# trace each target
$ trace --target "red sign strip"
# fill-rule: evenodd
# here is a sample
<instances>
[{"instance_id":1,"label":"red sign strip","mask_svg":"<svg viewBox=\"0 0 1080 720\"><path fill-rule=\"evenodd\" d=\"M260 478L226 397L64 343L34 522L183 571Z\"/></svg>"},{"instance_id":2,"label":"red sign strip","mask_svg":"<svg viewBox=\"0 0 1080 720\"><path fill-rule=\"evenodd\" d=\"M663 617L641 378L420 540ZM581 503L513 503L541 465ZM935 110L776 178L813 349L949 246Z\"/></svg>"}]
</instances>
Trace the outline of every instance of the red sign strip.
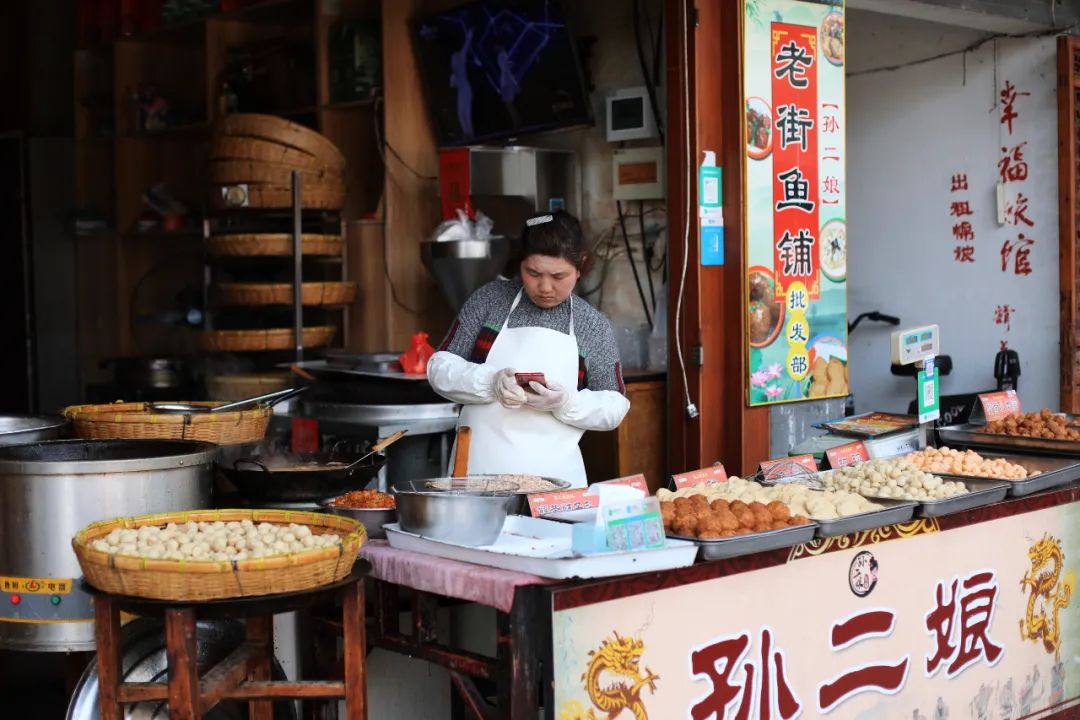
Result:
<instances>
[{"instance_id":1,"label":"red sign strip","mask_svg":"<svg viewBox=\"0 0 1080 720\"><path fill-rule=\"evenodd\" d=\"M982 414L986 422L991 422L1003 419L1010 416L1017 416L1021 414L1021 402L1017 393L1013 390L979 394L979 402L982 410Z\"/></svg>"},{"instance_id":2,"label":"red sign strip","mask_svg":"<svg viewBox=\"0 0 1080 720\"><path fill-rule=\"evenodd\" d=\"M865 444L861 441L857 441L829 449L825 453L831 468L836 469L860 463L869 460L869 455Z\"/></svg>"},{"instance_id":3,"label":"red sign strip","mask_svg":"<svg viewBox=\"0 0 1080 720\"><path fill-rule=\"evenodd\" d=\"M676 489L680 489L698 486L712 486L726 481L728 477L725 469L722 464L721 464L689 472L677 474L672 476L673 483Z\"/></svg>"},{"instance_id":4,"label":"red sign strip","mask_svg":"<svg viewBox=\"0 0 1080 720\"><path fill-rule=\"evenodd\" d=\"M791 283L802 282L814 301L820 297L819 261L820 253L818 139L818 105L817 28L786 23L771 23L772 46L773 154L773 259L776 298L783 299Z\"/></svg>"}]
</instances>

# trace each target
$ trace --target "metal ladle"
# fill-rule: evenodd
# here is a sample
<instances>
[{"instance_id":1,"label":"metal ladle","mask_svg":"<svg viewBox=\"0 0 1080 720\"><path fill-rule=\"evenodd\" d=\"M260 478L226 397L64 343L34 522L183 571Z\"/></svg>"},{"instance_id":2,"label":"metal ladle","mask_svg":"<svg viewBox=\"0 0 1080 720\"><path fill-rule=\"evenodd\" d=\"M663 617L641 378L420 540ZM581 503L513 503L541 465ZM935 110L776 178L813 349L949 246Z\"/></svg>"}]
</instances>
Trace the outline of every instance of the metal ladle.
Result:
<instances>
[{"instance_id":1,"label":"metal ladle","mask_svg":"<svg viewBox=\"0 0 1080 720\"><path fill-rule=\"evenodd\" d=\"M354 467L373 455L381 452L404 436L408 432L407 428L394 433L386 438L379 441L369 449L370 451L341 470L348 470Z\"/></svg>"},{"instance_id":2,"label":"metal ladle","mask_svg":"<svg viewBox=\"0 0 1080 720\"><path fill-rule=\"evenodd\" d=\"M298 387L274 392L217 406L200 405L189 403L179 403L165 402L147 403L147 409L152 412L166 414L197 414L226 412L262 403L269 407L273 406L308 389L307 387Z\"/></svg>"}]
</instances>

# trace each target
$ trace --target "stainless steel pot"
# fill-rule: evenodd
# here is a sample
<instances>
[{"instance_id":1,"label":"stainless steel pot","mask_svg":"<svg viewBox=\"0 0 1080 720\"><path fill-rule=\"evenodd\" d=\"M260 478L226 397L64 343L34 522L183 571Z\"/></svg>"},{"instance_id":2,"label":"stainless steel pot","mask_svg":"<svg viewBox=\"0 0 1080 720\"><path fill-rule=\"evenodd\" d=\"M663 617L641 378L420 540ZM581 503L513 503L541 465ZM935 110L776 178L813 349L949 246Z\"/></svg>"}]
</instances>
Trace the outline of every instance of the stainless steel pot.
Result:
<instances>
[{"instance_id":1,"label":"stainless steel pot","mask_svg":"<svg viewBox=\"0 0 1080 720\"><path fill-rule=\"evenodd\" d=\"M0 415L0 445L24 444L58 439L68 424L68 419L58 416Z\"/></svg>"},{"instance_id":2,"label":"stainless steel pot","mask_svg":"<svg viewBox=\"0 0 1080 720\"><path fill-rule=\"evenodd\" d=\"M92 441L72 440L0 447L0 649L48 651L80 651L93 649L93 614L89 597L76 585L81 572L71 547L71 538L83 527L99 519L210 507L212 462L218 446L194 441L130 440Z\"/></svg>"}]
</instances>

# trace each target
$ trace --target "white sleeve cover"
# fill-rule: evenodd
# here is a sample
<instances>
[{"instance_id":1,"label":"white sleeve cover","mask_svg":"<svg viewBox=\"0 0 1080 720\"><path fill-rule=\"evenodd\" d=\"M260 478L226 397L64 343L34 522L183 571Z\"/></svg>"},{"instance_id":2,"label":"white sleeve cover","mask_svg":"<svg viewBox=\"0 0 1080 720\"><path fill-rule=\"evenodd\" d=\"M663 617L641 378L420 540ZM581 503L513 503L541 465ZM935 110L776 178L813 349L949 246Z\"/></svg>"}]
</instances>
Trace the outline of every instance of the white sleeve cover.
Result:
<instances>
[{"instance_id":1,"label":"white sleeve cover","mask_svg":"<svg viewBox=\"0 0 1080 720\"><path fill-rule=\"evenodd\" d=\"M588 431L609 431L617 428L625 417L630 407L630 401L620 392L607 390L597 391L585 389L572 394L568 402L560 409L553 412L554 416L560 421L577 428Z\"/></svg>"},{"instance_id":2,"label":"white sleeve cover","mask_svg":"<svg viewBox=\"0 0 1080 720\"><path fill-rule=\"evenodd\" d=\"M469 404L480 404L493 402L492 381L499 370L489 365L472 363L457 355L446 351L439 351L432 355L427 365L427 377L434 390L440 395L456 403Z\"/></svg>"}]
</instances>

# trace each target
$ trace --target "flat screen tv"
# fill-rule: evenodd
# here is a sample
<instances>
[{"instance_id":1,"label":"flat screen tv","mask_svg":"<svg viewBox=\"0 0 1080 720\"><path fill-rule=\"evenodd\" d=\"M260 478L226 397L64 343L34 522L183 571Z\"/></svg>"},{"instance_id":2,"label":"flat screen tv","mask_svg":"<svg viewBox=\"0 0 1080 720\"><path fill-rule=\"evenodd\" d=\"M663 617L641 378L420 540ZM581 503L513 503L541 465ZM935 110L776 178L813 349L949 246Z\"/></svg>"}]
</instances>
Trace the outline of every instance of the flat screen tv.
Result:
<instances>
[{"instance_id":1,"label":"flat screen tv","mask_svg":"<svg viewBox=\"0 0 1080 720\"><path fill-rule=\"evenodd\" d=\"M591 110L573 36L567 26L563 5L559 0L481 0L417 20L413 27L423 84L441 146L457 146L510 138L523 134L593 122Z\"/></svg>"}]
</instances>

